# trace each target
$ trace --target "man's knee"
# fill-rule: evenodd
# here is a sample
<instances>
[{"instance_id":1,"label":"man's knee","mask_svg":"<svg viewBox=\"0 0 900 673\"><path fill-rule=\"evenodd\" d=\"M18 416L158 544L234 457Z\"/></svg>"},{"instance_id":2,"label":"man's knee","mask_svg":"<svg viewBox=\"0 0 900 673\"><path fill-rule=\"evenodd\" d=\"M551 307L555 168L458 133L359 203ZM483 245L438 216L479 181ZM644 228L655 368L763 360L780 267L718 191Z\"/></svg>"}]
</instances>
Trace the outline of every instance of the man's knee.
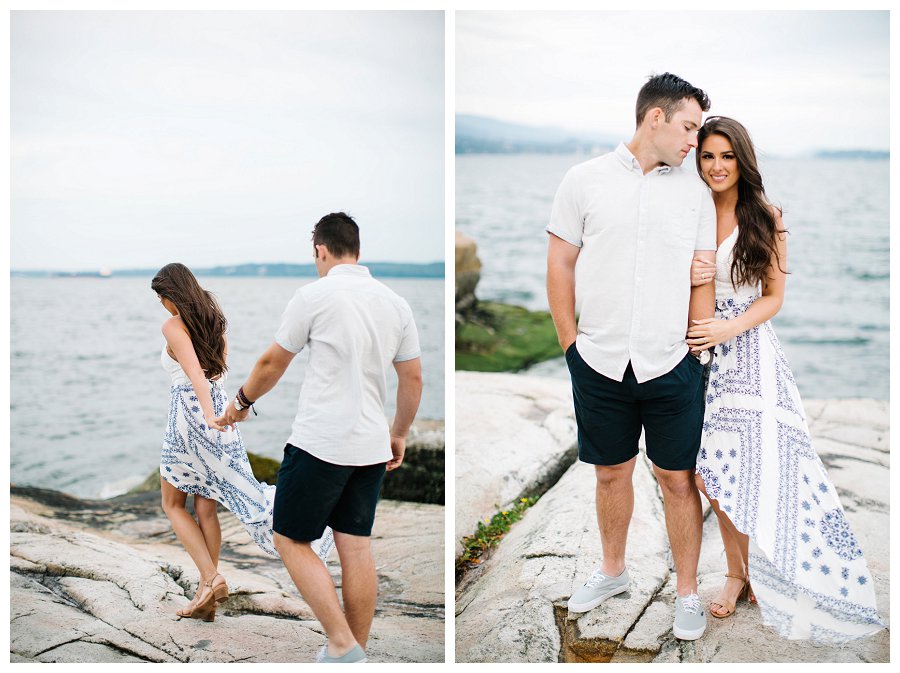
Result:
<instances>
[{"instance_id":1,"label":"man's knee","mask_svg":"<svg viewBox=\"0 0 900 673\"><path fill-rule=\"evenodd\" d=\"M666 495L678 497L691 497L697 493L698 489L693 472L689 470L680 470L674 471L666 470L654 466L654 472L660 486Z\"/></svg>"},{"instance_id":2,"label":"man's knee","mask_svg":"<svg viewBox=\"0 0 900 673\"><path fill-rule=\"evenodd\" d=\"M631 460L617 465L608 466L600 465L595 465L595 473L597 485L601 487L608 488L624 487L631 484L634 464Z\"/></svg>"},{"instance_id":3,"label":"man's knee","mask_svg":"<svg viewBox=\"0 0 900 673\"><path fill-rule=\"evenodd\" d=\"M334 538L335 546L342 561L348 560L371 558L371 545L369 536L360 536L334 531Z\"/></svg>"},{"instance_id":4,"label":"man's knee","mask_svg":"<svg viewBox=\"0 0 900 673\"><path fill-rule=\"evenodd\" d=\"M276 550L282 555L287 552L294 551L304 552L305 551L311 551L310 542L298 541L275 532L273 534L273 544Z\"/></svg>"}]
</instances>

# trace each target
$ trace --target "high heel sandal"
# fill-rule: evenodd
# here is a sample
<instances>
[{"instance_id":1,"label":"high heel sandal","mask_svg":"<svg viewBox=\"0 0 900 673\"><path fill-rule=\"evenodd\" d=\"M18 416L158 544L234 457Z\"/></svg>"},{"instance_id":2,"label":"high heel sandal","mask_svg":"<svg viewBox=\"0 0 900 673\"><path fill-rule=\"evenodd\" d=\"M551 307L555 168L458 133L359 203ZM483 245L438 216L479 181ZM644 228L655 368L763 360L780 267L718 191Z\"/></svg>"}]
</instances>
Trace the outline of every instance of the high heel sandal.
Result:
<instances>
[{"instance_id":1,"label":"high heel sandal","mask_svg":"<svg viewBox=\"0 0 900 673\"><path fill-rule=\"evenodd\" d=\"M228 597L228 591L227 584L222 576L217 573L214 577L202 583L198 588L198 592L187 609L178 611L176 614L179 618L184 618L201 619L208 622L213 622L215 618L217 603L224 602ZM218 577L222 577L223 582L213 587L213 581ZM198 600L198 596L202 594L204 588L209 589L204 598Z\"/></svg>"},{"instance_id":2,"label":"high heel sandal","mask_svg":"<svg viewBox=\"0 0 900 673\"><path fill-rule=\"evenodd\" d=\"M726 573L724 577L741 580L743 585L734 602L730 604L721 599L716 599L709 602L709 611L714 617L722 619L729 617L734 614L737 602L743 599L747 599L752 603L756 602L748 577L742 575L738 575ZM713 610L712 605L717 605L722 607L724 612L720 614Z\"/></svg>"}]
</instances>

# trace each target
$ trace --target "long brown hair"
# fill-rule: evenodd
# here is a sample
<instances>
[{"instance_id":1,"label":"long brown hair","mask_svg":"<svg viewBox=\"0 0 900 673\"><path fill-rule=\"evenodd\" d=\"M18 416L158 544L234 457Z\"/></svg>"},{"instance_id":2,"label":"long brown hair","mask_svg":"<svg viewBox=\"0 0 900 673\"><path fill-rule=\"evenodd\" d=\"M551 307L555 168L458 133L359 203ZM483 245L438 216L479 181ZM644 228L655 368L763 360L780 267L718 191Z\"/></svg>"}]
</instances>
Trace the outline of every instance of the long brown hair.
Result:
<instances>
[{"instance_id":1,"label":"long brown hair","mask_svg":"<svg viewBox=\"0 0 900 673\"><path fill-rule=\"evenodd\" d=\"M715 134L726 138L732 146L739 170L738 186L738 196L735 213L739 229L733 252L731 275L732 284L736 287L742 284L755 285L766 282L773 254L781 270L781 262L777 247L778 237L785 230L780 230L765 192L752 141L745 127L734 119L716 116L708 118L699 131L696 159L698 173L705 181L700 164L703 144L708 136Z\"/></svg>"},{"instance_id":2,"label":"long brown hair","mask_svg":"<svg viewBox=\"0 0 900 673\"><path fill-rule=\"evenodd\" d=\"M207 378L215 378L227 370L225 359L225 334L227 323L222 311L213 295L201 287L192 272L182 263L170 263L158 271L151 283L151 289L162 297L171 301L175 306L186 327L199 362Z\"/></svg>"}]
</instances>

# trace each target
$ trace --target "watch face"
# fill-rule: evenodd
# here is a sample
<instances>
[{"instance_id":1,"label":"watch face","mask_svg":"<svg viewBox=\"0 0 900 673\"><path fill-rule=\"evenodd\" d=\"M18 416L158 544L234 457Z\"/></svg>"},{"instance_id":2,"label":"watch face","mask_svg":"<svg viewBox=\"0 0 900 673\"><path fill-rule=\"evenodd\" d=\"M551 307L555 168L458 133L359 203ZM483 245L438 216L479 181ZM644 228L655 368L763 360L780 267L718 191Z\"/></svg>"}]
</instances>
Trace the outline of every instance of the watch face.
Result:
<instances>
[{"instance_id":1,"label":"watch face","mask_svg":"<svg viewBox=\"0 0 900 673\"><path fill-rule=\"evenodd\" d=\"M237 399L236 398L233 402L233 404L234 408L238 411L242 411L243 409L240 405Z\"/></svg>"},{"instance_id":2,"label":"watch face","mask_svg":"<svg viewBox=\"0 0 900 673\"><path fill-rule=\"evenodd\" d=\"M702 365L706 365L710 361L711 357L709 350L705 350L700 352L699 360Z\"/></svg>"}]
</instances>

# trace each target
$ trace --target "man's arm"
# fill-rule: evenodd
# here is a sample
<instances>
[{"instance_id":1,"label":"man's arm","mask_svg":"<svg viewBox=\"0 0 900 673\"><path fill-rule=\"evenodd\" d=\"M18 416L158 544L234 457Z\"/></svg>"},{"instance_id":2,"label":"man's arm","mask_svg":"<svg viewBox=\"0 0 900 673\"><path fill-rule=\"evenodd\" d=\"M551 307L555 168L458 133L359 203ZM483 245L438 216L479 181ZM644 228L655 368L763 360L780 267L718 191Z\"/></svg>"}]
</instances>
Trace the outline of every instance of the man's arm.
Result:
<instances>
[{"instance_id":1,"label":"man's arm","mask_svg":"<svg viewBox=\"0 0 900 673\"><path fill-rule=\"evenodd\" d=\"M575 341L577 334L577 325L575 313L575 266L581 249L550 233L548 244L547 267L547 292L549 307L557 333L560 346L565 351Z\"/></svg>"},{"instance_id":2,"label":"man's arm","mask_svg":"<svg viewBox=\"0 0 900 673\"><path fill-rule=\"evenodd\" d=\"M398 384L395 416L390 431L390 440L393 457L385 466L388 471L398 468L402 463L405 452L406 438L419 406L423 384L421 366L421 359L417 357L412 359L393 363L398 379Z\"/></svg>"},{"instance_id":3,"label":"man's arm","mask_svg":"<svg viewBox=\"0 0 900 673\"><path fill-rule=\"evenodd\" d=\"M695 323L691 321L712 318L715 316L715 282L709 282L704 284L691 287L688 321L688 328L692 327ZM711 262L715 262L715 250L699 250L694 252L694 257Z\"/></svg>"},{"instance_id":4,"label":"man's arm","mask_svg":"<svg viewBox=\"0 0 900 673\"><path fill-rule=\"evenodd\" d=\"M278 343L273 342L258 360L246 382L242 387L246 397L254 402L271 390L281 378L296 354L283 348ZM228 425L245 420L249 412L249 408L239 413L230 402L223 416L216 420L222 425Z\"/></svg>"}]
</instances>

